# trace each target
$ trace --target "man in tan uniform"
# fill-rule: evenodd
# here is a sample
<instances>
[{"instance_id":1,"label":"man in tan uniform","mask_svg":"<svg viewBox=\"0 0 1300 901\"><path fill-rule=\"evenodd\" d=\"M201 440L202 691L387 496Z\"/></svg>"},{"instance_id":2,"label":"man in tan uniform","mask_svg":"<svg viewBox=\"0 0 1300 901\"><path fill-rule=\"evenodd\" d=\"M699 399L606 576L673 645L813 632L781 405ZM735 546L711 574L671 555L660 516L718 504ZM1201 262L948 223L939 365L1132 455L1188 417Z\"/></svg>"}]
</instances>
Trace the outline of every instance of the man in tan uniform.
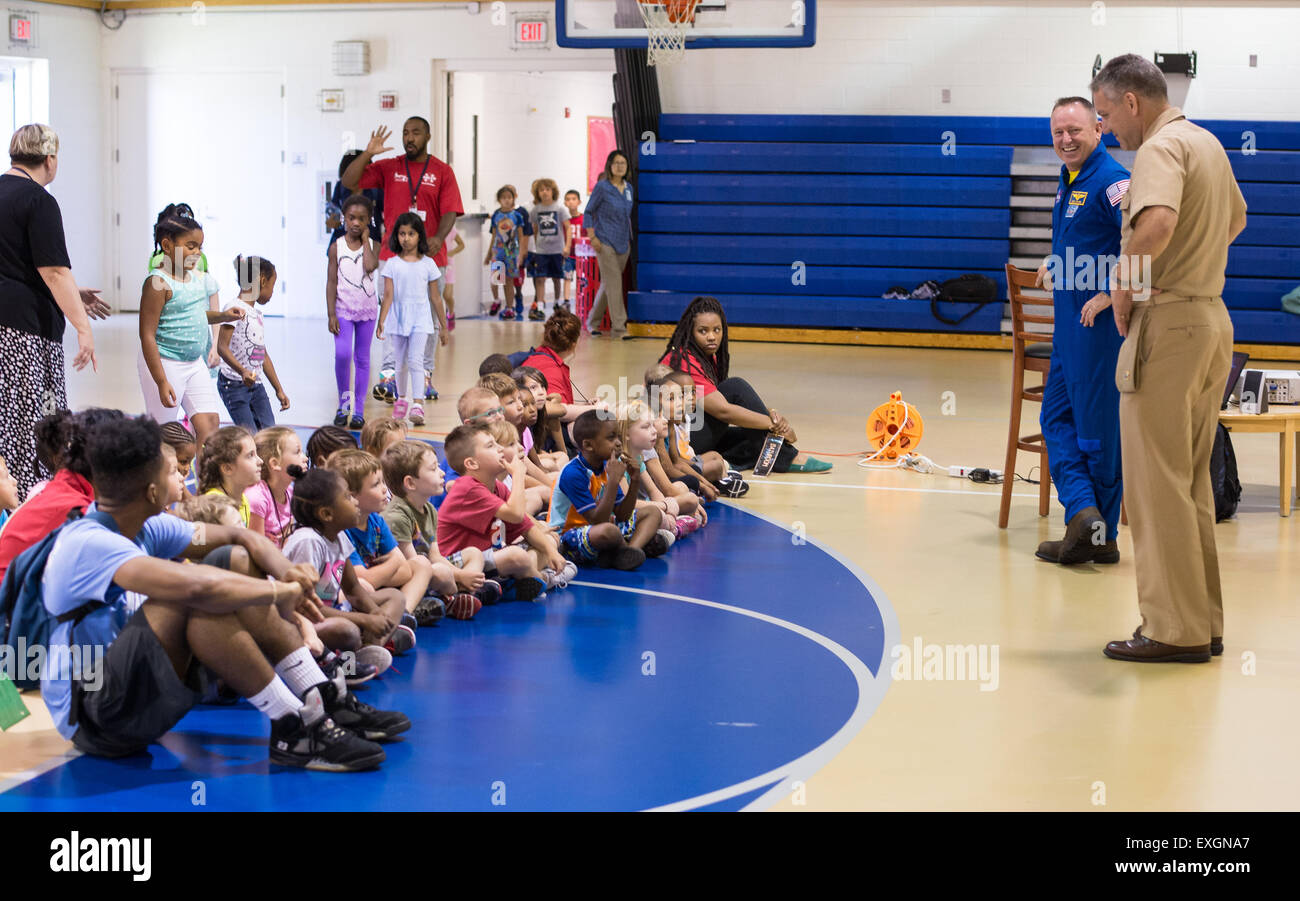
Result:
<instances>
[{"instance_id":1,"label":"man in tan uniform","mask_svg":"<svg viewBox=\"0 0 1300 901\"><path fill-rule=\"evenodd\" d=\"M1113 58L1092 81L1093 99L1105 131L1114 133L1123 149L1137 151L1128 191L1123 200L1122 255L1132 263L1111 291L1116 326L1124 339L1117 366L1125 498L1133 536L1141 624L1132 639L1108 643L1103 652L1110 658L1141 662L1207 662L1222 651L1223 611L1214 531L1215 523L1209 464L1220 404L1229 370L1234 329L1222 300L1228 247L1246 225L1246 207L1223 147L1211 133L1187 121L1179 109L1169 105L1164 77L1153 63L1134 54Z\"/></svg>"}]
</instances>

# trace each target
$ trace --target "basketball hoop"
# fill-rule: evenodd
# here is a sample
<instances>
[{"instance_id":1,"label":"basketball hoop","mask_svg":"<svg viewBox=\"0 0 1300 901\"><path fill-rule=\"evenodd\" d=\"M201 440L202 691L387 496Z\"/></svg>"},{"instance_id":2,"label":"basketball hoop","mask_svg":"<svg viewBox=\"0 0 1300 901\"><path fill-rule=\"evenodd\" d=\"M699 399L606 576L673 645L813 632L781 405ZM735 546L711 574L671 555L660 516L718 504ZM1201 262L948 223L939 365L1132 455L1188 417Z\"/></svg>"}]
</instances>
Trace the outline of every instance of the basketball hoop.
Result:
<instances>
[{"instance_id":1,"label":"basketball hoop","mask_svg":"<svg viewBox=\"0 0 1300 901\"><path fill-rule=\"evenodd\" d=\"M648 32L648 62L650 66L676 63L684 57L687 28L694 22L694 14L699 0L638 0L638 4Z\"/></svg>"}]
</instances>

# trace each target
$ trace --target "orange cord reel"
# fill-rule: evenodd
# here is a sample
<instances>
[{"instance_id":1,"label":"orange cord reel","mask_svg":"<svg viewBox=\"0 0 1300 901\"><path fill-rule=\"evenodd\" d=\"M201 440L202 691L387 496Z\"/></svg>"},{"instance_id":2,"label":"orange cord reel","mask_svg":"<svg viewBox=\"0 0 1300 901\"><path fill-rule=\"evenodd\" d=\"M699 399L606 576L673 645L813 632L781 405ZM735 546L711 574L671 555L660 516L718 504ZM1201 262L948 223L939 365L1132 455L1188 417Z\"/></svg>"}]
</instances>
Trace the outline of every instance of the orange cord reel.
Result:
<instances>
[{"instance_id":1,"label":"orange cord reel","mask_svg":"<svg viewBox=\"0 0 1300 901\"><path fill-rule=\"evenodd\" d=\"M918 410L913 406L903 401L901 392L892 392L889 401L879 406L869 415L866 428L867 436L873 452L868 459L882 458L892 461L915 451L923 435L923 422Z\"/></svg>"}]
</instances>

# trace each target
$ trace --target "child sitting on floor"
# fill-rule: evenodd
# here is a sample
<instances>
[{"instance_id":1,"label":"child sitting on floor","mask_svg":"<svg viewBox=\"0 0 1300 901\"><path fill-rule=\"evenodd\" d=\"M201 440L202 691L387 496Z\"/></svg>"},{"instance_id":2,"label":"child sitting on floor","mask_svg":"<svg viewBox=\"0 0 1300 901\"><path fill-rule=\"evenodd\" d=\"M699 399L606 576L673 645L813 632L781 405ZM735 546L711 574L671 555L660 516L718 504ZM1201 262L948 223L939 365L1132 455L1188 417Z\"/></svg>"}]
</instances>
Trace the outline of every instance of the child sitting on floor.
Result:
<instances>
[{"instance_id":1,"label":"child sitting on floor","mask_svg":"<svg viewBox=\"0 0 1300 901\"><path fill-rule=\"evenodd\" d=\"M604 419L594 410L582 414L574 423L574 438L581 451L562 471L550 505L549 524L560 531L560 544L565 555L576 563L630 570L639 567L647 557L662 556L671 544L672 533L661 529L661 511L654 506L636 510L641 481L640 466L623 452L614 420ZM626 473L631 490L625 495L620 486Z\"/></svg>"},{"instance_id":2,"label":"child sitting on floor","mask_svg":"<svg viewBox=\"0 0 1300 901\"><path fill-rule=\"evenodd\" d=\"M390 416L383 416L370 420L362 429L360 435L360 447L378 459L382 457L384 451L392 444L398 441L405 440L407 436L407 429L405 423Z\"/></svg>"},{"instance_id":3,"label":"child sitting on floor","mask_svg":"<svg viewBox=\"0 0 1300 901\"><path fill-rule=\"evenodd\" d=\"M472 546L483 553L486 576L514 578L513 597L525 602L542 598L548 586L565 577L565 561L548 529L525 513L524 465L520 458L507 466L500 448L484 424L472 423L456 427L447 437L444 446L450 466L461 476L451 484L437 520L437 545L454 566L467 563L461 551ZM513 488L507 491L497 478L508 473L512 476ZM521 538L526 539L527 549L514 543Z\"/></svg>"},{"instance_id":4,"label":"child sitting on floor","mask_svg":"<svg viewBox=\"0 0 1300 901\"><path fill-rule=\"evenodd\" d=\"M161 425L163 442L172 448L175 454L178 468L187 492L190 493L191 470L197 448L195 434L180 421L172 421Z\"/></svg>"},{"instance_id":5,"label":"child sitting on floor","mask_svg":"<svg viewBox=\"0 0 1300 901\"><path fill-rule=\"evenodd\" d=\"M1 530L13 511L19 504L17 480L9 472L4 458L0 456L0 528Z\"/></svg>"},{"instance_id":6,"label":"child sitting on floor","mask_svg":"<svg viewBox=\"0 0 1300 901\"><path fill-rule=\"evenodd\" d=\"M362 524L348 529L347 536L354 549L349 558L358 578L375 588L397 588L404 598L404 612L411 615L400 620L413 630L422 618L427 626L442 618L444 607L436 596L425 600L432 573L432 565L427 558L417 557L407 560L400 551L382 515L388 501L379 460L360 449L338 451L328 459L326 466L340 474L357 502ZM418 607L421 615L414 614Z\"/></svg>"},{"instance_id":7,"label":"child sitting on floor","mask_svg":"<svg viewBox=\"0 0 1300 901\"><path fill-rule=\"evenodd\" d=\"M317 429L309 438L306 449L307 455L313 467L323 467L330 455L337 451L347 449L356 449L358 445L352 433L346 429L331 425L327 425Z\"/></svg>"},{"instance_id":8,"label":"child sitting on floor","mask_svg":"<svg viewBox=\"0 0 1300 901\"><path fill-rule=\"evenodd\" d=\"M702 507L697 497L682 483L667 483L672 493L665 494L649 471L651 462L658 463L655 448L657 431L649 406L639 399L625 407L618 422L618 436L629 456L641 465L641 499L662 510L665 527L678 537L695 531L701 524L695 515Z\"/></svg>"},{"instance_id":9,"label":"child sitting on floor","mask_svg":"<svg viewBox=\"0 0 1300 901\"><path fill-rule=\"evenodd\" d=\"M506 420L500 420L489 423L488 428L494 439L501 448L506 464L510 464L517 458L526 458L517 428ZM549 505L551 492L549 487L543 484L532 484L533 480L525 478L526 490L526 512L531 516L536 516ZM507 490L512 489L512 477L508 475L501 479Z\"/></svg>"},{"instance_id":10,"label":"child sitting on floor","mask_svg":"<svg viewBox=\"0 0 1300 901\"><path fill-rule=\"evenodd\" d=\"M250 511L249 528L270 539L281 549L292 528L293 522L291 508L293 480L288 471L291 466L305 468L309 460L303 451L300 438L294 430L285 426L274 426L258 432L254 439L262 464L260 481L245 491Z\"/></svg>"},{"instance_id":11,"label":"child sitting on floor","mask_svg":"<svg viewBox=\"0 0 1300 901\"><path fill-rule=\"evenodd\" d=\"M346 531L362 526L365 520L343 477L331 469L317 468L305 472L295 467L291 472L295 479L292 507L297 526L286 542L283 553L291 561L311 564L320 576L314 591L325 606L322 612L327 621L316 628L326 646L337 649L346 645L337 641L337 634L351 629L334 627L330 620L345 620L359 631L358 644L381 646L393 653L404 653L415 646L414 631L401 623L406 601L401 592L391 588L372 588L359 579L349 559L354 549Z\"/></svg>"},{"instance_id":12,"label":"child sitting on floor","mask_svg":"<svg viewBox=\"0 0 1300 901\"><path fill-rule=\"evenodd\" d=\"M440 552L437 540L437 512L430 498L443 493L444 479L434 448L422 442L406 440L390 445L381 461L385 481L393 496L383 514L400 551L408 561L420 554L432 563L431 589L442 597L448 615L455 619L471 619L483 605L497 603L502 593L499 583L485 578L482 551L468 546L461 553L462 566L454 567Z\"/></svg>"},{"instance_id":13,"label":"child sitting on floor","mask_svg":"<svg viewBox=\"0 0 1300 901\"><path fill-rule=\"evenodd\" d=\"M245 491L261 480L261 463L253 436L241 426L227 426L214 431L204 443L199 476L199 494L223 493L235 501L239 509L242 524L246 529L249 525L251 513Z\"/></svg>"}]
</instances>

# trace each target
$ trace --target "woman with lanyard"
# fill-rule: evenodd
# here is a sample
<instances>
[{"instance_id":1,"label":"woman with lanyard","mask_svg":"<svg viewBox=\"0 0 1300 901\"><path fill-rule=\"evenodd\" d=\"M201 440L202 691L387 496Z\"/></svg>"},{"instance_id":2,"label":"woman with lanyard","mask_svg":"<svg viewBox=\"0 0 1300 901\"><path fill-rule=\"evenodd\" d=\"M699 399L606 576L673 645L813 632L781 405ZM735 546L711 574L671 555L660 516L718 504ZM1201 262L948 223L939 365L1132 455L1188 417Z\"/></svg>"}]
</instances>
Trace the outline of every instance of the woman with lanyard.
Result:
<instances>
[{"instance_id":1,"label":"woman with lanyard","mask_svg":"<svg viewBox=\"0 0 1300 901\"><path fill-rule=\"evenodd\" d=\"M107 318L111 308L92 290L79 290L71 271L59 205L45 188L57 176L59 140L48 125L33 124L17 129L10 142L11 168L0 176L0 300L0 420L0 453L18 482L20 498L45 476L37 460L33 430L39 418L67 407L63 337L66 323L70 321L77 334L78 351L72 363L77 371L96 364L89 318Z\"/></svg>"},{"instance_id":2,"label":"woman with lanyard","mask_svg":"<svg viewBox=\"0 0 1300 901\"><path fill-rule=\"evenodd\" d=\"M598 261L601 283L587 320L587 327L594 338L600 336L600 326L608 306L611 324L611 335L629 339L626 329L627 316L623 292L623 273L630 253L633 198L632 185L625 180L629 170L628 157L617 148L608 155L603 173L592 192L585 210L583 223Z\"/></svg>"}]
</instances>

